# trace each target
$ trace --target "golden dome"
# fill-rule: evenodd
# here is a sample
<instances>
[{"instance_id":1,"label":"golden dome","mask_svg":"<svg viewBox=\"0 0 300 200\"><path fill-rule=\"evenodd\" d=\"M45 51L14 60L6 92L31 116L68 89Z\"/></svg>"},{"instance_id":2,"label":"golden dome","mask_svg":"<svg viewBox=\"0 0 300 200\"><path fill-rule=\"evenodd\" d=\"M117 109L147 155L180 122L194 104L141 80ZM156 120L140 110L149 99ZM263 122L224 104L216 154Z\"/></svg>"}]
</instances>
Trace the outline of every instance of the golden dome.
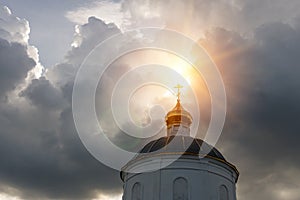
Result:
<instances>
[{"instance_id":1,"label":"golden dome","mask_svg":"<svg viewBox=\"0 0 300 200\"><path fill-rule=\"evenodd\" d=\"M173 126L178 126L182 125L186 127L188 127L190 126L192 122L192 118L191 114L182 107L180 101L180 88L182 88L182 86L178 85L176 87L178 90L177 99L177 103L175 107L170 111L167 113L166 118L166 124L168 129L172 127Z\"/></svg>"},{"instance_id":2,"label":"golden dome","mask_svg":"<svg viewBox=\"0 0 300 200\"><path fill-rule=\"evenodd\" d=\"M180 101L178 98L176 106L170 111L167 113L166 118L166 122L167 128L171 128L173 126L178 126L182 125L188 127L190 126L192 122L192 118L191 114L182 107L180 103Z\"/></svg>"}]
</instances>

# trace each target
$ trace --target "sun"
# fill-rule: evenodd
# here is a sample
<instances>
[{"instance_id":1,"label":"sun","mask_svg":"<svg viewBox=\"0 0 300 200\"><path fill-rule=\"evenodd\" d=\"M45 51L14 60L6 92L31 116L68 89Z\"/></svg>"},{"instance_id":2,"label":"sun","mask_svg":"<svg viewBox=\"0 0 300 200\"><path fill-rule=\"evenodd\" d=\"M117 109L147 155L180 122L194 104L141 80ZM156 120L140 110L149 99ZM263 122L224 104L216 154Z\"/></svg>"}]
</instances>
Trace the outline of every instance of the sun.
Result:
<instances>
[{"instance_id":1,"label":"sun","mask_svg":"<svg viewBox=\"0 0 300 200\"><path fill-rule=\"evenodd\" d=\"M164 58L168 67L169 67L175 71L182 76L185 80L186 81L179 84L183 86L185 87L189 87L193 86L193 83L197 74L198 74L193 65L182 58L176 55L169 53L164 57Z\"/></svg>"}]
</instances>

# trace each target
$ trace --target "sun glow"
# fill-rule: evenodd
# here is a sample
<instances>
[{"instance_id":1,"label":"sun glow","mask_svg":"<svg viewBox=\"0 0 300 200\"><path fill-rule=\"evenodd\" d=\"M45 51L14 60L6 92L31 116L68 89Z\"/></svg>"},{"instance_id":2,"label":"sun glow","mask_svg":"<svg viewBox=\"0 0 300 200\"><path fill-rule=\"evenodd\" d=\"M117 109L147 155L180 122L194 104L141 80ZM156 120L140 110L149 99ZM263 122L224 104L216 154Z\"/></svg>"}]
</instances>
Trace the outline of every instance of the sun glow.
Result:
<instances>
[{"instance_id":1,"label":"sun glow","mask_svg":"<svg viewBox=\"0 0 300 200\"><path fill-rule=\"evenodd\" d=\"M189 63L196 60L196 59L189 62L183 58L177 55L167 51L158 49L145 49L131 52L121 57L112 64L107 72L107 77L113 80L118 80L117 84L114 86L113 105L114 110L118 111L117 119L119 127L123 130L131 131L131 127L138 127L142 128L147 127L155 123L156 128L164 127L164 118L168 111L173 108L176 103L177 95L177 89L173 87L179 84L184 87L181 90L181 100L187 110L195 117L199 114L198 110L200 103L206 109L210 109L210 97L205 82L200 72L195 63ZM118 133L119 129L110 130L111 134ZM123 112L118 112L124 108L128 108ZM141 134L147 135L147 132L141 132ZM156 125L161 122L161 126ZM101 107L99 104L95 106ZM101 100L96 101L101 103Z\"/></svg>"},{"instance_id":2,"label":"sun glow","mask_svg":"<svg viewBox=\"0 0 300 200\"><path fill-rule=\"evenodd\" d=\"M166 91L160 94L160 98L176 98L176 92L173 87L178 84L182 85L183 87L182 91L184 95L191 94L191 90L196 91L197 95L203 97L208 95L202 94L207 91L206 85L202 77L201 72L199 72L194 64L177 55L167 51L154 49L145 49L147 50L136 51L128 54L119 60L120 63L126 63L130 68L130 70L134 71L139 67L147 65L151 70L151 65L157 65L168 68L174 71L176 73L168 73L162 74L158 73L159 77L163 80L168 80L169 90L163 89ZM158 72L149 72L149 70L143 73L139 73L136 77L146 77L146 79L152 76L158 76L153 74ZM158 94L157 89L147 88L147 93L153 97L157 97ZM144 103L145 95L143 95L142 98ZM191 98L188 95L185 99ZM179 81L178 77L182 77Z\"/></svg>"},{"instance_id":3,"label":"sun glow","mask_svg":"<svg viewBox=\"0 0 300 200\"><path fill-rule=\"evenodd\" d=\"M122 194L114 195L100 194L99 194L97 198L91 200L121 200L122 198Z\"/></svg>"},{"instance_id":4,"label":"sun glow","mask_svg":"<svg viewBox=\"0 0 300 200\"><path fill-rule=\"evenodd\" d=\"M195 81L195 78L197 78L197 74L198 74L194 67L192 65L182 58L170 53L163 53L164 58L163 59L166 64L165 65L169 67L175 71L179 74L184 78L186 82L179 83L185 87L191 87Z\"/></svg>"},{"instance_id":5,"label":"sun glow","mask_svg":"<svg viewBox=\"0 0 300 200\"><path fill-rule=\"evenodd\" d=\"M172 68L178 73L185 79L186 83L180 83L184 85L182 86L192 86L192 78L193 74L191 69L188 69L191 67L187 65L186 66L180 65L180 62L178 65L174 64L171 68Z\"/></svg>"}]
</instances>

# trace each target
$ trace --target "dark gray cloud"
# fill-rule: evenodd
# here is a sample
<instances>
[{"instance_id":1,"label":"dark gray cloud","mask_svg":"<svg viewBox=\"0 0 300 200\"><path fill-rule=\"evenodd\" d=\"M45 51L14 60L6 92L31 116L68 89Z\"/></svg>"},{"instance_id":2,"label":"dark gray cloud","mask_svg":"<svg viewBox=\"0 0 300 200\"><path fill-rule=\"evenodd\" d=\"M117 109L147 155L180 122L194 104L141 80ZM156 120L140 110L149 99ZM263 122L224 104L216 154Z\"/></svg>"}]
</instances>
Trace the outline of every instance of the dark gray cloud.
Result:
<instances>
[{"instance_id":1,"label":"dark gray cloud","mask_svg":"<svg viewBox=\"0 0 300 200\"><path fill-rule=\"evenodd\" d=\"M45 77L42 77L38 79L33 79L30 84L25 90L20 93L20 96L25 97L27 97L34 105L39 107L43 109L44 108L51 110L55 110L62 107L67 103L64 101L62 92L59 88L55 88Z\"/></svg>"},{"instance_id":2,"label":"dark gray cloud","mask_svg":"<svg viewBox=\"0 0 300 200\"><path fill-rule=\"evenodd\" d=\"M2 161L0 166L1 190L7 193L13 192L5 189L9 187L17 189L12 195L18 195L25 199L39 199L43 198L60 199L84 199L96 197L101 192L112 193L120 193L120 185L119 173L101 164L89 154L81 142L75 128L71 108L71 99L74 76L84 57L96 44L118 30L115 26L107 25L100 20L91 17L89 23L83 26L81 46L70 50L65 62L58 65L48 71L49 76L36 79L31 80L24 90L20 92L18 98L22 98L20 103L14 103L15 99L10 99L10 103L2 101L0 109L0 157ZM25 47L17 43L10 43L1 39L0 45L1 79L1 94L14 89L17 83L24 81L29 70L35 66L35 62L28 58ZM49 77L53 79L51 83Z\"/></svg>"},{"instance_id":3,"label":"dark gray cloud","mask_svg":"<svg viewBox=\"0 0 300 200\"><path fill-rule=\"evenodd\" d=\"M9 42L5 40L0 38L0 97L4 97L2 96L7 92L14 89L15 87L27 77L27 73L35 66L35 61L28 56L26 47L18 43L9 43Z\"/></svg>"},{"instance_id":4,"label":"dark gray cloud","mask_svg":"<svg viewBox=\"0 0 300 200\"><path fill-rule=\"evenodd\" d=\"M26 199L38 199L42 198L63 199L82 199L91 198L96 195L99 190L113 193L118 191L119 177L118 172L112 170L102 165L96 160L91 157L82 144L74 128L71 111L69 108L60 114L61 126L55 127L49 127L50 124L57 126L53 117L47 114L37 113L38 116L31 116L24 122L27 115L33 114L32 112L28 113L21 113L12 108L7 108L1 111L1 126L0 155L2 162L0 169L1 182L11 187L16 188L21 191L21 196ZM44 123L42 126L34 123ZM30 122L30 127L27 126Z\"/></svg>"},{"instance_id":5,"label":"dark gray cloud","mask_svg":"<svg viewBox=\"0 0 300 200\"><path fill-rule=\"evenodd\" d=\"M201 41L215 58L224 78L228 100L228 115L223 134L219 142L219 146L224 149L225 154L239 169L241 174L238 186L239 199L299 199L299 191L300 186L297 178L292 180L290 172L296 173L293 175L299 178L300 163L296 155L300 153L300 149L296 142L300 139L298 132L299 128L298 122L300 111L300 93L298 89L300 83L299 76L300 72L298 51L300 51L300 31L285 23L269 23L261 26L255 30L253 38L244 39L237 33L220 29L216 29L207 34L207 38Z\"/></svg>"}]
</instances>

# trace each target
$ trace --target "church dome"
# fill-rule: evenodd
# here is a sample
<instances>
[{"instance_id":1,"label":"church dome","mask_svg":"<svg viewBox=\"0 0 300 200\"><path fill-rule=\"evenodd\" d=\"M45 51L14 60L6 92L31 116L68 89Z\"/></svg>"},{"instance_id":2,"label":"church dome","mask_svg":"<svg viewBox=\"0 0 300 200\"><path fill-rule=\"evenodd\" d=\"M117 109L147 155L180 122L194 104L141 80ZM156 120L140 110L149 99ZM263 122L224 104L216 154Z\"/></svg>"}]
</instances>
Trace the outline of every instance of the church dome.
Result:
<instances>
[{"instance_id":1,"label":"church dome","mask_svg":"<svg viewBox=\"0 0 300 200\"><path fill-rule=\"evenodd\" d=\"M190 127L192 123L192 115L188 111L184 109L180 102L180 92L179 90L182 86L178 85L177 103L173 109L167 113L166 117L167 132L167 136L161 137L150 142L145 145L138 153L128 164L132 163L136 161L141 160L145 158L168 155L179 155L179 159L187 156L191 156L195 159L207 158L218 161L224 163L232 168L238 174L236 168L228 162L226 160L220 152L214 147L199 138L195 138L190 136Z\"/></svg>"},{"instance_id":2,"label":"church dome","mask_svg":"<svg viewBox=\"0 0 300 200\"><path fill-rule=\"evenodd\" d=\"M194 138L190 136L176 135L172 135L170 136L166 136L152 141L146 144L133 159L128 162L124 167L125 168L138 161L145 159L159 157L157 158L162 158L165 156L179 155L178 159L184 158L191 159L195 159L200 161L198 162L202 162L203 158L207 158L211 160L214 160L227 166L236 173L235 183L238 180L239 173L236 167L227 161L219 151L214 147L210 145L204 141L198 138ZM124 180L124 173L122 170L120 174L122 180Z\"/></svg>"},{"instance_id":3,"label":"church dome","mask_svg":"<svg viewBox=\"0 0 300 200\"><path fill-rule=\"evenodd\" d=\"M202 140L197 138L193 138L189 136L175 136L174 135L170 136L162 137L156 140L151 141L142 148L139 153L140 153L138 157L144 155L142 154L148 155L152 155L158 153L172 153L176 154L179 153L185 155L189 155L202 156L211 158L223 161L226 161L222 154L215 148L208 144Z\"/></svg>"}]
</instances>

